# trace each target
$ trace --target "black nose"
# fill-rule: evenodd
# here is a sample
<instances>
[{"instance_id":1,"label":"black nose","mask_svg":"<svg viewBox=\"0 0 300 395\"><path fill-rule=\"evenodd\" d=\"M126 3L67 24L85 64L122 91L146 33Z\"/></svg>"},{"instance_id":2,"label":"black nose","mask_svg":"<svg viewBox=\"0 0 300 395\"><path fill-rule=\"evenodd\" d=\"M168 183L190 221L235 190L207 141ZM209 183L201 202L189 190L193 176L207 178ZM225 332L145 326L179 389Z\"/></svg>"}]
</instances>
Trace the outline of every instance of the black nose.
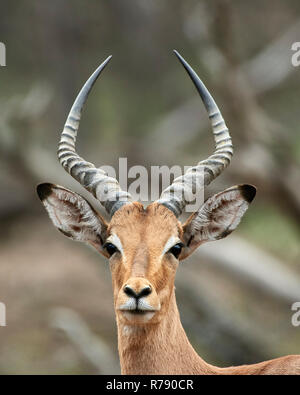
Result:
<instances>
[{"instance_id":1,"label":"black nose","mask_svg":"<svg viewBox=\"0 0 300 395\"><path fill-rule=\"evenodd\" d=\"M148 286L144 287L141 291L137 293L135 290L128 285L125 285L123 290L126 295L133 297L137 299L148 295L151 294L152 290L150 286Z\"/></svg>"}]
</instances>

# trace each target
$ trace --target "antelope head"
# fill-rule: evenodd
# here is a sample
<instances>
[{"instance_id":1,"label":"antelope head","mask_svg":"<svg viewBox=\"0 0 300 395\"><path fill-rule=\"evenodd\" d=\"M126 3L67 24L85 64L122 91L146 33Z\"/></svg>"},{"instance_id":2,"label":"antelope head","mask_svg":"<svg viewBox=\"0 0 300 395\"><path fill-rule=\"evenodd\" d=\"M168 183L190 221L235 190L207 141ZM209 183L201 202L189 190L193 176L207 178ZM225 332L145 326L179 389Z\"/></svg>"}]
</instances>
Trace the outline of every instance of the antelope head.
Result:
<instances>
[{"instance_id":1,"label":"antelope head","mask_svg":"<svg viewBox=\"0 0 300 395\"><path fill-rule=\"evenodd\" d=\"M110 216L110 223L104 220L83 197L63 187L47 183L38 185L37 192L51 219L60 232L72 239L90 244L109 260L113 284L115 309L118 322L128 325L144 325L159 323L167 313L174 288L175 275L179 262L187 257L199 246L203 243L223 238L228 235L236 228L256 193L255 187L248 185L240 185L232 187L211 197L183 224L177 219L189 202L187 190L192 190L201 176L205 187L214 180L230 163L233 153L232 141L220 111L210 93L194 71L179 54L175 52L197 89L209 115L216 146L215 151L211 156L191 168L182 176L175 179L171 186L162 192L160 199L152 203L145 209L140 202L134 202L130 194L120 189L118 181L82 158L76 153L75 144L82 108L93 85L111 57L107 58L91 76L80 91L71 109L62 133L58 148L58 159L65 170L100 201Z\"/></svg>"}]
</instances>

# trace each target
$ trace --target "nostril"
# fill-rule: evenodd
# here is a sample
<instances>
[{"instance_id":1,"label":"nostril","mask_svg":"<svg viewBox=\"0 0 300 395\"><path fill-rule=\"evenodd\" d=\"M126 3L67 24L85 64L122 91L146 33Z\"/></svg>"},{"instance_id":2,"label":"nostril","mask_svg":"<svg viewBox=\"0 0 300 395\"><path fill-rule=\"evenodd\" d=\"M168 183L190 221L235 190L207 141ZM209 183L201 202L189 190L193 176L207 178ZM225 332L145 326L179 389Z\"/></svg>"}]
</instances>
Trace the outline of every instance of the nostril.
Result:
<instances>
[{"instance_id":1,"label":"nostril","mask_svg":"<svg viewBox=\"0 0 300 395\"><path fill-rule=\"evenodd\" d=\"M139 298L142 297L146 296L150 294L151 294L152 290L150 286L148 286L144 287L139 293L138 296Z\"/></svg>"},{"instance_id":2,"label":"nostril","mask_svg":"<svg viewBox=\"0 0 300 395\"><path fill-rule=\"evenodd\" d=\"M123 289L124 293L128 296L130 296L135 298L139 297L138 296L134 290L128 285L125 285Z\"/></svg>"},{"instance_id":3,"label":"nostril","mask_svg":"<svg viewBox=\"0 0 300 395\"><path fill-rule=\"evenodd\" d=\"M151 294L152 290L152 289L149 285L145 287L138 293L132 288L128 285L125 285L123 289L124 293L128 296L133 297L137 299L148 295Z\"/></svg>"}]
</instances>

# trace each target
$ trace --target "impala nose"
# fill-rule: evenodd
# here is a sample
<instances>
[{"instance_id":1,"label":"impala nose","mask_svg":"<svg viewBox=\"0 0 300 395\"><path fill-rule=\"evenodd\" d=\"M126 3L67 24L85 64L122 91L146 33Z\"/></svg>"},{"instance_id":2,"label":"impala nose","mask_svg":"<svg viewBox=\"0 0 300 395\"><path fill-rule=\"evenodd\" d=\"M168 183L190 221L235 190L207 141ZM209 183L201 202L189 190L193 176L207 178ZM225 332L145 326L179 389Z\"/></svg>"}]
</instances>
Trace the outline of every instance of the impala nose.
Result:
<instances>
[{"instance_id":1,"label":"impala nose","mask_svg":"<svg viewBox=\"0 0 300 395\"><path fill-rule=\"evenodd\" d=\"M148 285L142 288L141 290L137 291L127 284L127 285L124 286L123 290L126 295L130 297L135 297L133 298L138 299L145 296L148 296L152 291L151 287Z\"/></svg>"}]
</instances>

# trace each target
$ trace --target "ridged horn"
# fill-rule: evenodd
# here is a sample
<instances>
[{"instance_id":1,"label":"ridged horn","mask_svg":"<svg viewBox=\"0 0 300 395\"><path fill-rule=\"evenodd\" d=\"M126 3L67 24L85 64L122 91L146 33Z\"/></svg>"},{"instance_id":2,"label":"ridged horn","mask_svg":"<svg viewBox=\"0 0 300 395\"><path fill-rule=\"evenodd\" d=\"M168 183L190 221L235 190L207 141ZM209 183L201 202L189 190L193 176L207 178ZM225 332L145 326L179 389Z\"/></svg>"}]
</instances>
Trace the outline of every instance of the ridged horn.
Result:
<instances>
[{"instance_id":1,"label":"ridged horn","mask_svg":"<svg viewBox=\"0 0 300 395\"><path fill-rule=\"evenodd\" d=\"M86 161L77 154L75 146L77 133L81 117L82 109L95 82L111 58L110 55L96 70L89 78L80 91L70 111L65 124L58 147L58 157L59 161L65 170L99 200L111 217L120 207L132 201L131 195L122 190L117 180L108 176L106 172L94 166L93 164Z\"/></svg>"},{"instance_id":2,"label":"ridged horn","mask_svg":"<svg viewBox=\"0 0 300 395\"><path fill-rule=\"evenodd\" d=\"M189 197L192 196L191 191L194 192L199 184L206 186L210 184L230 163L233 153L233 147L230 135L220 111L213 98L203 83L195 72L191 67L175 49L174 52L193 82L201 98L208 113L211 122L213 134L215 142L215 152L205 160L201 161L195 166L189 169L183 176L176 178L170 186L163 191L158 202L164 205L168 208L178 217L182 212L185 206L190 203Z\"/></svg>"}]
</instances>

